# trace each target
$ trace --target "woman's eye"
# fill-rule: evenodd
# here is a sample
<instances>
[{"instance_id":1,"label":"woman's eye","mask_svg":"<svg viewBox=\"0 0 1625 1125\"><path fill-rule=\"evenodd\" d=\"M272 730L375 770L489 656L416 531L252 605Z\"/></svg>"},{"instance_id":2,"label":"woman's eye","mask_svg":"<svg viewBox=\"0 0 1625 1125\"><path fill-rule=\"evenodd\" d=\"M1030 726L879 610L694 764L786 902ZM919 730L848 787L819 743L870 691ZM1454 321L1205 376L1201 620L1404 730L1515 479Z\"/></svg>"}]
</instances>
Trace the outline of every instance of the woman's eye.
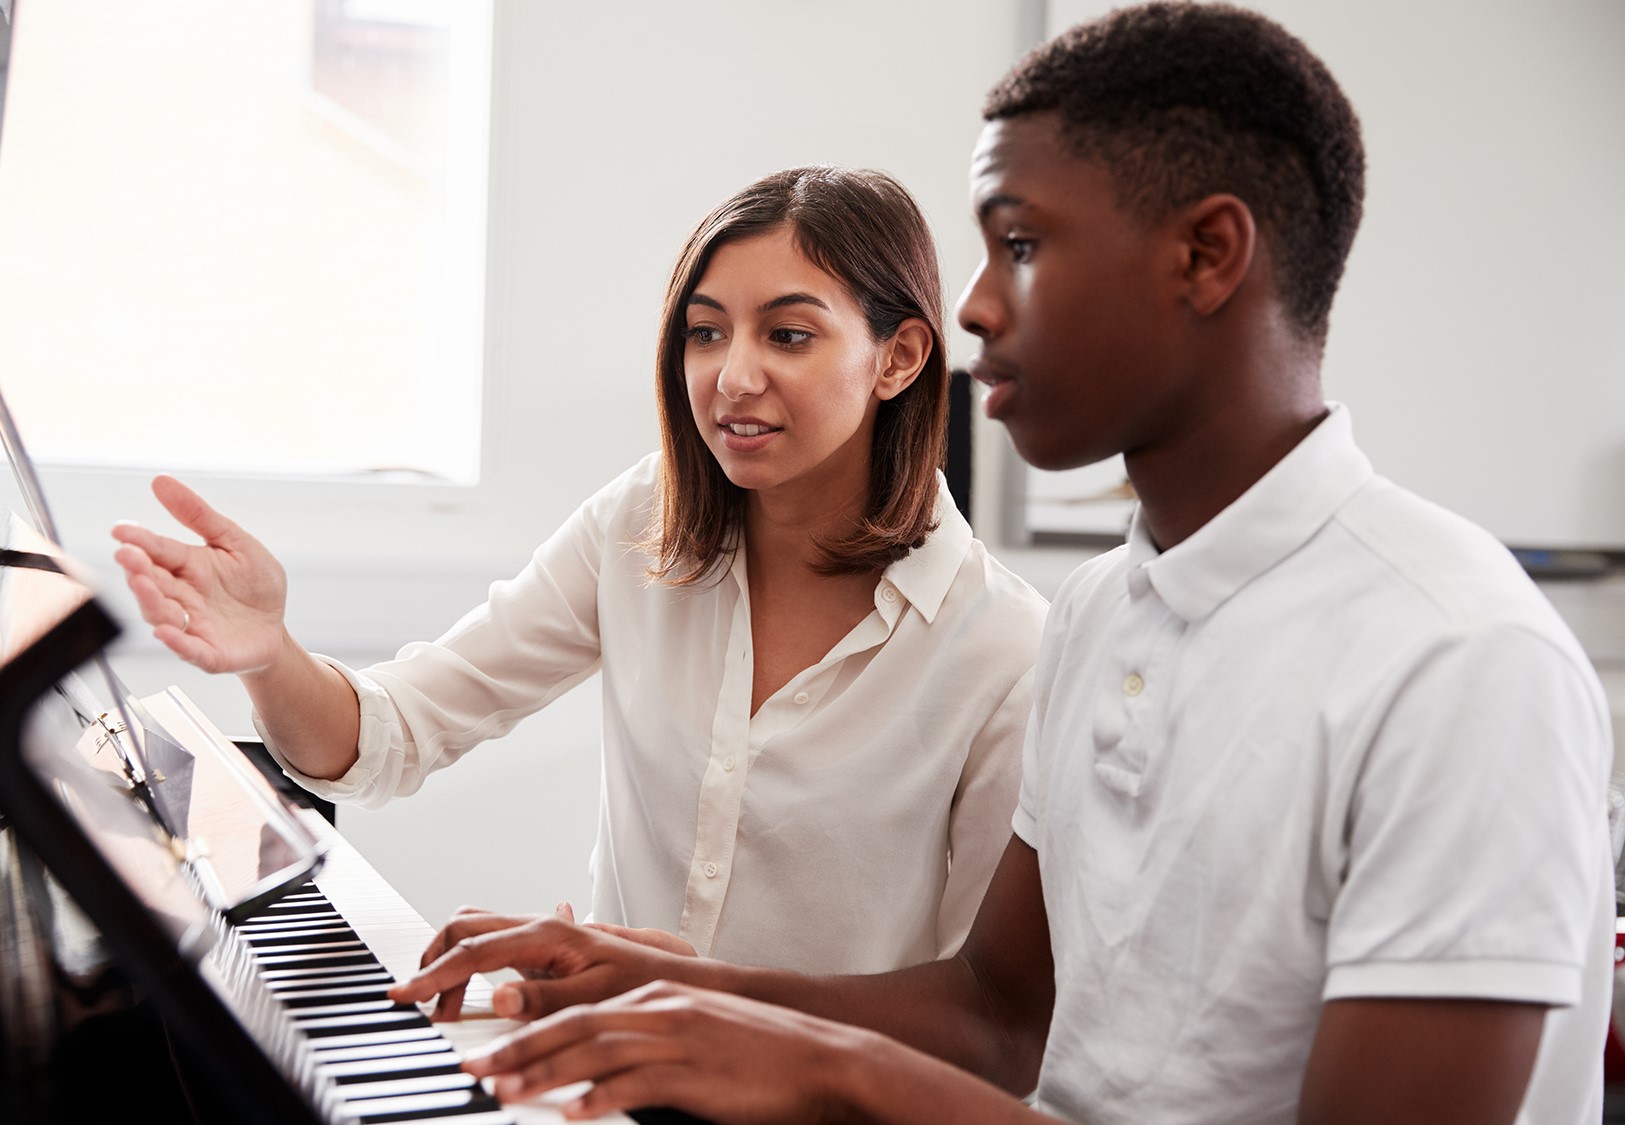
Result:
<instances>
[{"instance_id":1,"label":"woman's eye","mask_svg":"<svg viewBox=\"0 0 1625 1125\"><path fill-rule=\"evenodd\" d=\"M704 345L716 342L721 336L720 331L714 327L702 325L685 329L683 336L686 340Z\"/></svg>"},{"instance_id":2,"label":"woman's eye","mask_svg":"<svg viewBox=\"0 0 1625 1125\"><path fill-rule=\"evenodd\" d=\"M776 343L786 346L795 347L807 343L812 337L812 333L807 331L781 327L773 330L770 334L770 338Z\"/></svg>"},{"instance_id":3,"label":"woman's eye","mask_svg":"<svg viewBox=\"0 0 1625 1125\"><path fill-rule=\"evenodd\" d=\"M1031 258L1035 245L1035 240L1013 236L1006 236L1002 240L1013 261L1020 263L1025 262Z\"/></svg>"}]
</instances>

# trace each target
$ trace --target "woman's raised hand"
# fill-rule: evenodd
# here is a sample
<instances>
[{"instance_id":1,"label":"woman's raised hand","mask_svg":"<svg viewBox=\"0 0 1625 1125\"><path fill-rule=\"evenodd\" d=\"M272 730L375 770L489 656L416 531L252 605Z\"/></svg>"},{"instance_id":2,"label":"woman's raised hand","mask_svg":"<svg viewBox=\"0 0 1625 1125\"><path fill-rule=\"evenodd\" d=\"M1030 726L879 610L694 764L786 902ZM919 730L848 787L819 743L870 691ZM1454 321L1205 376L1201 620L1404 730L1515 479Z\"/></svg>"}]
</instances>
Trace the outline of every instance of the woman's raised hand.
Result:
<instances>
[{"instance_id":1,"label":"woman's raised hand","mask_svg":"<svg viewBox=\"0 0 1625 1125\"><path fill-rule=\"evenodd\" d=\"M114 526L112 536L122 544L114 553L145 620L154 627L154 636L186 661L211 673L248 673L268 667L283 650L286 579L283 567L260 542L208 505L199 495L174 478L160 475L153 480L153 493L177 521L203 539L202 545L187 544L127 521Z\"/></svg>"}]
</instances>

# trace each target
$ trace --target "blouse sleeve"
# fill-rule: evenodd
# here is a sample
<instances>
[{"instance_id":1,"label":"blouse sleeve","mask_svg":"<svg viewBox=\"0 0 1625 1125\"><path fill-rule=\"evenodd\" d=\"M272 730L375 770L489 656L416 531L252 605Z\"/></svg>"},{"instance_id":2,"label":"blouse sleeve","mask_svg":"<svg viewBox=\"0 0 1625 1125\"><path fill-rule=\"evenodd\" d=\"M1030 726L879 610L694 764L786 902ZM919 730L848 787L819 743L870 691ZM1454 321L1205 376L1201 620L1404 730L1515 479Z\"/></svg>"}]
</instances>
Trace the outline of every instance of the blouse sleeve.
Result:
<instances>
[{"instance_id":1,"label":"blouse sleeve","mask_svg":"<svg viewBox=\"0 0 1625 1125\"><path fill-rule=\"evenodd\" d=\"M652 456L589 499L533 555L527 566L513 578L492 584L486 602L468 613L436 641L409 643L391 660L357 671L323 656L356 688L361 714L358 762L342 777L329 782L311 778L294 771L268 739L266 745L293 779L326 799L374 807L416 791L430 772L452 763L480 742L502 734L595 672L600 657L598 609L600 571L609 545L619 541L646 511L655 471Z\"/></svg>"},{"instance_id":2,"label":"blouse sleeve","mask_svg":"<svg viewBox=\"0 0 1625 1125\"><path fill-rule=\"evenodd\" d=\"M953 801L949 824L949 871L938 919L938 955L943 957L955 954L966 938L1009 839L1011 819L1020 784L1023 738L1033 699L1033 671L1031 667L1017 680L972 743Z\"/></svg>"}]
</instances>

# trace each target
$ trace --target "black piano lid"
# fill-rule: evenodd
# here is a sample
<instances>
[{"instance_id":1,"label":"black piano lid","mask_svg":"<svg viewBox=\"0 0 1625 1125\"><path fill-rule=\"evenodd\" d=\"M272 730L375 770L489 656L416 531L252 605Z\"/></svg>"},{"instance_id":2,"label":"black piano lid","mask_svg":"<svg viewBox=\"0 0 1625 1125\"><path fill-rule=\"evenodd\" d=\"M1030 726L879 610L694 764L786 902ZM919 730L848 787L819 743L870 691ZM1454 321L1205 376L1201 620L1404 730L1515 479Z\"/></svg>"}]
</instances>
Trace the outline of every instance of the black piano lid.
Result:
<instances>
[{"instance_id":1,"label":"black piano lid","mask_svg":"<svg viewBox=\"0 0 1625 1125\"><path fill-rule=\"evenodd\" d=\"M118 633L118 627L94 598L79 605L40 638L0 666L0 809L29 850L39 857L98 930L131 979L154 1002L178 1048L196 1058L214 1059L233 1076L226 1091L238 1120L257 1123L316 1123L319 1119L279 1073L218 994L198 972L190 933L177 938L174 919L161 916L137 893L27 760L26 741L38 705L52 693L57 683L98 654Z\"/></svg>"}]
</instances>

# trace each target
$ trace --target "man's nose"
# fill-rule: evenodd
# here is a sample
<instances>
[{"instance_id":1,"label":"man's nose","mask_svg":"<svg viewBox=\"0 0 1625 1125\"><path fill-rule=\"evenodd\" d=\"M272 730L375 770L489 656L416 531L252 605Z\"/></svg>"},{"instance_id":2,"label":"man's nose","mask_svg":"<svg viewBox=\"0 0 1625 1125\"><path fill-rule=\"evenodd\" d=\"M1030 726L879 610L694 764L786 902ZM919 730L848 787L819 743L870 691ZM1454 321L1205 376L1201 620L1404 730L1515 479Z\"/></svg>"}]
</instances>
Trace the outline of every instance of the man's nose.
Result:
<instances>
[{"instance_id":1,"label":"man's nose","mask_svg":"<svg viewBox=\"0 0 1625 1125\"><path fill-rule=\"evenodd\" d=\"M998 334L1002 329L1004 320L1000 303L995 299L988 275L987 264L985 257L979 264L969 280L956 305L956 318L962 328L981 339Z\"/></svg>"}]
</instances>

